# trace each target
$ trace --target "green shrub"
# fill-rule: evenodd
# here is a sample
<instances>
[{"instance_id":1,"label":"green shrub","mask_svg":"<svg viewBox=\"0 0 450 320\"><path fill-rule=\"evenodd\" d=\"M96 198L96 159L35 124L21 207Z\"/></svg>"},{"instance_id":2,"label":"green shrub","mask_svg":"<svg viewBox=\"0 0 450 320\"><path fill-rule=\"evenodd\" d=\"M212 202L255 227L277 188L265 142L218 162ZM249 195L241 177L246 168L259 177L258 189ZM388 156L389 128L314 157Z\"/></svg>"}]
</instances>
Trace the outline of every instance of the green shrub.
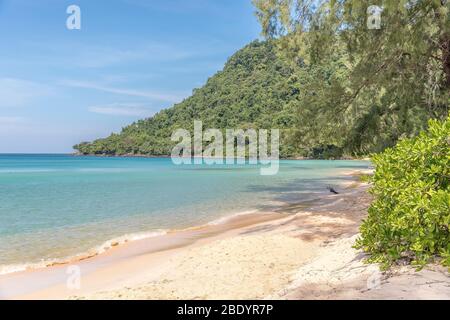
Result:
<instances>
[{"instance_id":1,"label":"green shrub","mask_svg":"<svg viewBox=\"0 0 450 320\"><path fill-rule=\"evenodd\" d=\"M450 266L450 234L449 230L450 218L450 117L445 121L441 122L433 120L429 121L429 129L413 139L402 140L395 147L373 156L372 160L375 166L375 172L372 179L373 185L371 189L374 199L368 211L368 216L360 228L361 235L354 246L370 254L369 262L379 262L386 268L396 262L406 261L420 267L436 258L440 258L443 265Z\"/></svg>"}]
</instances>

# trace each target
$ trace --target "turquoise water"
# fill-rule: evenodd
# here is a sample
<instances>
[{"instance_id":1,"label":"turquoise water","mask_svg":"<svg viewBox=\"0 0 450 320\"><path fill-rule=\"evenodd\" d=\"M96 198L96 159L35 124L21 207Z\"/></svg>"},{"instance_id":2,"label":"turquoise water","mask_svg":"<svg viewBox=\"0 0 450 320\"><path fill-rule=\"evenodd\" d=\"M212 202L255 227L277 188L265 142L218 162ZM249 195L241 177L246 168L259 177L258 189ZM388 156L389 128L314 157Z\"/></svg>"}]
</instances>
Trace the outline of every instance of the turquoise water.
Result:
<instances>
[{"instance_id":1,"label":"turquoise water","mask_svg":"<svg viewBox=\"0 0 450 320\"><path fill-rule=\"evenodd\" d=\"M173 165L170 159L156 158L122 158L76 157L68 155L0 155L0 266L28 263L71 256L91 249L105 242L125 235L129 238L147 236L162 230L200 225L228 215L255 209L264 209L289 201L299 201L313 198L325 192L327 184L336 184L346 177L341 173L348 169L368 168L369 163L362 161L281 161L279 173L273 176L260 176L258 167L247 165L239 166Z\"/></svg>"}]
</instances>

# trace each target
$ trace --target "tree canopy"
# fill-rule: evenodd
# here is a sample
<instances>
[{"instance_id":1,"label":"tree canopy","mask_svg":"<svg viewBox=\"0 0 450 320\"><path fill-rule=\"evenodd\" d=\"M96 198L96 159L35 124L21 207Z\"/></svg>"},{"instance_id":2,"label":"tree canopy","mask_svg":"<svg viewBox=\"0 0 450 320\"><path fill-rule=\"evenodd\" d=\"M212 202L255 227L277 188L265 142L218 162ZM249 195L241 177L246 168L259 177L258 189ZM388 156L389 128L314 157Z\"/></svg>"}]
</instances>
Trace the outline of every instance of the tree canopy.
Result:
<instances>
[{"instance_id":1,"label":"tree canopy","mask_svg":"<svg viewBox=\"0 0 450 320\"><path fill-rule=\"evenodd\" d=\"M379 151L394 144L401 137L415 135L425 126L428 118L444 118L448 112L449 106L450 72L450 5L448 1L388 0L383 1L337 0L322 1L304 0L253 0L264 35L269 38L278 38L281 51L290 63L304 66L301 70L304 78L309 79L302 86L303 90L302 105L299 111L303 129L298 138L303 140L307 134L319 130L316 134L333 132L346 137L344 146L353 152L362 154L372 151ZM370 26L374 4L379 10L380 24L378 29Z\"/></svg>"},{"instance_id":2,"label":"tree canopy","mask_svg":"<svg viewBox=\"0 0 450 320\"><path fill-rule=\"evenodd\" d=\"M400 260L422 266L438 257L444 265L450 266L449 224L450 218L450 179L449 175L450 145L450 118L441 121L429 120L427 129L417 134L429 118L443 118L448 114L450 85L450 3L445 0L383 0L369 2L357 0L254 0L263 33L269 38L279 38L280 51L290 63L300 65L299 78L303 80L300 100L302 104L298 111L299 118L308 123L298 139L303 139L313 131L315 135L334 132L344 146L355 153L382 151L371 158L375 168L371 190L374 200L360 229L361 234L355 246L371 254L369 261L382 263L385 268ZM416 136L412 138L398 140L406 136Z\"/></svg>"},{"instance_id":3,"label":"tree canopy","mask_svg":"<svg viewBox=\"0 0 450 320\"><path fill-rule=\"evenodd\" d=\"M193 90L192 96L150 118L138 121L124 128L121 133L89 143L80 143L74 147L84 154L122 155L126 154L153 155L169 155L174 143L170 141L171 132L179 127L192 130L193 120L202 120L205 128L281 128L281 156L338 157L342 155L363 156L394 146L399 139L415 136L426 127L430 118L444 119L449 111L450 78L450 25L448 1L391 0L366 2L358 0L253 0L258 18L267 41L255 41L233 55L225 65L223 70L211 77L203 87ZM372 28L372 14L379 14L379 28ZM375 11L369 5L379 6Z\"/></svg>"}]
</instances>

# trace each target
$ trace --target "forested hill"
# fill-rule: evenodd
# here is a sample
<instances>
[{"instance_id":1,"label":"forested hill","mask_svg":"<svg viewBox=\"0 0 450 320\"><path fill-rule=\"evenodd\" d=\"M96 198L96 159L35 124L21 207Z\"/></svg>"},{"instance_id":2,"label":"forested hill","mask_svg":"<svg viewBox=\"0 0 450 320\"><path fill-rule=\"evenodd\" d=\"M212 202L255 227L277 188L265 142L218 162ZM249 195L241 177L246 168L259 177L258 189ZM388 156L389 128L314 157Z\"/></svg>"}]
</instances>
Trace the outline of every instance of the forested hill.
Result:
<instances>
[{"instance_id":1,"label":"forested hill","mask_svg":"<svg viewBox=\"0 0 450 320\"><path fill-rule=\"evenodd\" d=\"M372 99L358 99L357 108L352 112L343 112L337 107L340 100L332 97L334 92L351 92L351 86L348 86L348 71L342 61L345 56L337 52L336 58L327 64L307 65L300 61L293 63L279 52L278 40L254 41L233 55L227 62L222 70L211 77L203 87L194 90L192 95L182 102L160 112L150 118L138 121L126 127L118 134L113 134L106 138L78 144L73 147L81 154L104 155L137 155L160 156L169 155L175 143L170 138L175 129L182 128L193 131L194 120L203 120L203 128L235 129L260 128L279 128L281 133L280 150L281 157L306 156L316 158L336 158L344 155L361 156L380 151L395 144L401 138L415 135L418 131L426 126L427 119L431 117L427 105L423 106L420 98L418 104L392 103L382 104L382 98ZM336 120L331 120L327 114L333 114ZM394 95L402 90L393 90Z\"/></svg>"},{"instance_id":2,"label":"forested hill","mask_svg":"<svg viewBox=\"0 0 450 320\"><path fill-rule=\"evenodd\" d=\"M226 63L223 70L211 77L203 87L194 90L190 97L170 108L161 111L150 118L138 121L124 128L120 134L113 134L104 139L98 139L91 143L83 142L73 147L83 154L122 155L128 154L145 155L169 155L174 142L170 140L172 132L177 128L193 129L193 120L203 120L203 128L289 128L293 126L293 115L298 94L298 84L292 78L293 71L276 55L274 45L270 42L264 42L254 41L233 55ZM301 152L293 147L282 142L281 151L284 156L291 155Z\"/></svg>"}]
</instances>

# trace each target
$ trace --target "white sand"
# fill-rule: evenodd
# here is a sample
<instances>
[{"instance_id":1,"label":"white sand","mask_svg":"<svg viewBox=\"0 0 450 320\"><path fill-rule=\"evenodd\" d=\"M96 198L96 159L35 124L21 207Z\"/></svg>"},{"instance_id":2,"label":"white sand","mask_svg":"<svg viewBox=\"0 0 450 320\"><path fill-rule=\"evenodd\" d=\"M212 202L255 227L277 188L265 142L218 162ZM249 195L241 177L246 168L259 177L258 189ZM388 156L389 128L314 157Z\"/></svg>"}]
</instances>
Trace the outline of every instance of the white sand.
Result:
<instances>
[{"instance_id":1,"label":"white sand","mask_svg":"<svg viewBox=\"0 0 450 320\"><path fill-rule=\"evenodd\" d=\"M351 247L358 236L338 240L323 249L321 253L309 263L299 268L290 285L269 297L273 299L450 299L450 280L448 271L443 267L432 265L420 271L416 270L409 266L395 267L387 272L381 272L377 265L363 263L363 255Z\"/></svg>"},{"instance_id":2,"label":"white sand","mask_svg":"<svg viewBox=\"0 0 450 320\"><path fill-rule=\"evenodd\" d=\"M107 292L103 292L86 297L100 299L106 298L121 299L238 299L263 298L275 290L282 288L288 284L291 274L303 263L312 256L316 246L291 237L280 235L250 235L248 236L239 236L217 241L198 247L186 250L182 255L172 258L166 272L160 276L158 280L133 287L124 288Z\"/></svg>"}]
</instances>

